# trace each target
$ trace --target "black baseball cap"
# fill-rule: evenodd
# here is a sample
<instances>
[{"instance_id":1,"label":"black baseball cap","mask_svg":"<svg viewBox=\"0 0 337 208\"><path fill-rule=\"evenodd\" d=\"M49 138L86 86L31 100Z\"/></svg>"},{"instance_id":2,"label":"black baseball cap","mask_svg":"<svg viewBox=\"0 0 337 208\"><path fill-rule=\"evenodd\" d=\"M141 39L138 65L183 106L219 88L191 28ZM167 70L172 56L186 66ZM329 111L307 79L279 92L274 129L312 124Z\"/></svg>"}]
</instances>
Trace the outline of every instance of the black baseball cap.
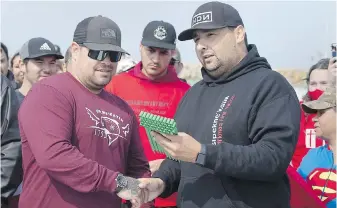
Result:
<instances>
[{"instance_id":1,"label":"black baseball cap","mask_svg":"<svg viewBox=\"0 0 337 208\"><path fill-rule=\"evenodd\" d=\"M99 16L89 17L81 21L77 26L74 33L73 41L80 45L84 45L86 47L92 50L107 51L114 51L118 52L127 53L124 49L121 48L121 31L119 27L115 22L108 18L100 15Z\"/></svg>"},{"instance_id":2,"label":"black baseball cap","mask_svg":"<svg viewBox=\"0 0 337 208\"><path fill-rule=\"evenodd\" d=\"M64 58L56 49L53 43L50 41L44 38L40 37L36 37L31 39L25 43L23 45L19 53L22 60L28 59L32 59L45 56L54 56L58 59L62 59Z\"/></svg>"},{"instance_id":3,"label":"black baseball cap","mask_svg":"<svg viewBox=\"0 0 337 208\"><path fill-rule=\"evenodd\" d=\"M192 18L191 28L184 31L179 34L178 39L181 41L189 40L193 38L193 32L196 30L207 30L218 29L228 27L236 27L240 25L244 26L243 22L237 10L233 7L227 4L221 2L213 1L214 2L209 2L202 5L198 7Z\"/></svg>"},{"instance_id":4,"label":"black baseball cap","mask_svg":"<svg viewBox=\"0 0 337 208\"><path fill-rule=\"evenodd\" d=\"M54 44L55 50L60 54L62 54L60 46L56 44Z\"/></svg>"},{"instance_id":5,"label":"black baseball cap","mask_svg":"<svg viewBox=\"0 0 337 208\"><path fill-rule=\"evenodd\" d=\"M162 21L153 21L149 23L148 23L143 32L143 36L142 39L141 44L145 46L152 47L174 50L176 47L176 33L175 29L172 24Z\"/></svg>"}]
</instances>

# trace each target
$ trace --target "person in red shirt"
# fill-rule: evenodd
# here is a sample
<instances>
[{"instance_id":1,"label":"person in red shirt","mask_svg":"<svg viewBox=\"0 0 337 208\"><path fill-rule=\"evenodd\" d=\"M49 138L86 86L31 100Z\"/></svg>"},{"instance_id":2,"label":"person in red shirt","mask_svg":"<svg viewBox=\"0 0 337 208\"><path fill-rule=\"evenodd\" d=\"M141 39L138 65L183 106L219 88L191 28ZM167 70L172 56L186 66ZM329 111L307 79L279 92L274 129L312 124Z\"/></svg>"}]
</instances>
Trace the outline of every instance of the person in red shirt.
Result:
<instances>
[{"instance_id":1,"label":"person in red shirt","mask_svg":"<svg viewBox=\"0 0 337 208\"><path fill-rule=\"evenodd\" d=\"M152 21L145 27L140 47L141 57L141 61L128 72L122 73L113 77L111 81L106 87L107 91L122 98L133 108L137 116L141 111L145 111L162 116L173 118L179 103L181 99L190 86L178 78L174 67L169 64L175 52L176 44L176 33L174 27L169 23L162 21ZM149 161L151 172L154 173L159 167L162 162L165 158L164 154L153 153L145 129L140 127L140 135L146 156ZM155 207L176 207L176 194L174 194L165 199L155 199Z\"/></svg>"},{"instance_id":2,"label":"person in red shirt","mask_svg":"<svg viewBox=\"0 0 337 208\"><path fill-rule=\"evenodd\" d=\"M20 198L19 207L24 208L120 208L121 198L130 200L139 190L137 178L150 176L149 166L139 136L137 119L131 108L121 99L103 90L116 72L117 64L121 56L125 52L121 47L121 32L117 24L108 18L100 16L85 18L77 25L71 46L71 57L68 72L45 78L34 85L23 101L19 111L19 123L21 136L24 177L23 182L23 190ZM39 50L48 50L47 45L42 45Z\"/></svg>"},{"instance_id":3,"label":"person in red shirt","mask_svg":"<svg viewBox=\"0 0 337 208\"><path fill-rule=\"evenodd\" d=\"M316 136L317 132L315 130L314 123L312 119L317 115L315 114L308 114L301 110L301 120L300 131L297 144L291 163L292 166L296 169L298 168L303 158L307 153L310 149L314 148L319 147L325 144L324 140L321 139ZM328 72L329 64L329 59L322 59L310 68L306 79L308 90L307 94L303 98L303 100L299 102L301 103L319 99L320 94L321 96L323 92L327 88L329 80L329 70Z\"/></svg>"}]
</instances>

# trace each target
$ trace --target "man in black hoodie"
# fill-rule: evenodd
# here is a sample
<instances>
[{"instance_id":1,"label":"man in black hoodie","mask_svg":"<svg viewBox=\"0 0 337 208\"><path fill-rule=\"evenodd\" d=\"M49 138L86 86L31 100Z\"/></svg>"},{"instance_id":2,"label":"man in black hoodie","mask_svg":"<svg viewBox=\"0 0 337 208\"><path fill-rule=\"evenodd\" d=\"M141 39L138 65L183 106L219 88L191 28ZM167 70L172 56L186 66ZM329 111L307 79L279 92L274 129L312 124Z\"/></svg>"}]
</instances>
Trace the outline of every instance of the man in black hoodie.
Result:
<instances>
[{"instance_id":1,"label":"man in black hoodie","mask_svg":"<svg viewBox=\"0 0 337 208\"><path fill-rule=\"evenodd\" d=\"M177 206L185 208L216 208L220 207L241 208L247 207L260 208L285 208L290 207L290 188L286 170L293 154L299 132L300 116L300 107L295 91L282 75L272 70L266 59L260 56L255 45L248 45L242 20L236 9L229 5L218 2L209 2L200 6L193 16L191 29L183 31L177 38L182 41L193 39L195 43L196 51L198 57L203 66L202 70L203 80L194 85L186 94L182 100L176 114L175 118L179 132L178 136L163 135L152 132L157 141L175 158L181 162L165 159L158 171L154 173L152 179L141 179L140 187L146 195L138 199L146 201L159 195L163 198L178 190Z\"/></svg>"}]
</instances>

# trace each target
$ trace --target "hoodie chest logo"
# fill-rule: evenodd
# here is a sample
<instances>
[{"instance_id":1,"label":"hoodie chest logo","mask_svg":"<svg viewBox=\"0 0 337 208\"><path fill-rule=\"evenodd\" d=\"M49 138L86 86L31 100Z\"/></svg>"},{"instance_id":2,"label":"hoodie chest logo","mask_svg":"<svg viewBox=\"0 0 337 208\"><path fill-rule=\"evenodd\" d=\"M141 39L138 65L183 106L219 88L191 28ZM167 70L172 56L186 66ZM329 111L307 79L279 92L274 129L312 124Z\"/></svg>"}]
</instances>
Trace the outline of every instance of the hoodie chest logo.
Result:
<instances>
[{"instance_id":1,"label":"hoodie chest logo","mask_svg":"<svg viewBox=\"0 0 337 208\"><path fill-rule=\"evenodd\" d=\"M221 103L215 114L214 119L212 125L212 145L216 145L222 143L223 141L223 127L225 119L226 118L228 109L231 107L232 103L235 98L235 95L231 95L233 96L226 96Z\"/></svg>"}]
</instances>

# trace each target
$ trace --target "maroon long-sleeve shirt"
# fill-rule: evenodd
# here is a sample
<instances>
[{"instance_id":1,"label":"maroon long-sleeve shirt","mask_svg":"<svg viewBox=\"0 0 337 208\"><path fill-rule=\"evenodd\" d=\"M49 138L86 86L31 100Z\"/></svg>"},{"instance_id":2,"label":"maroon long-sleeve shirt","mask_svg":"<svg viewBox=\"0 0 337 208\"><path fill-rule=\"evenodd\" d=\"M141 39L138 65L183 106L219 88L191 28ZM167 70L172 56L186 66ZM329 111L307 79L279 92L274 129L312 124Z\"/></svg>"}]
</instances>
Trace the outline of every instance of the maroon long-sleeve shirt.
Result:
<instances>
[{"instance_id":1,"label":"maroon long-sleeve shirt","mask_svg":"<svg viewBox=\"0 0 337 208\"><path fill-rule=\"evenodd\" d=\"M150 175L148 164L139 137L136 117L130 107L119 98L104 91L97 95L90 92L69 73L64 73L43 80L36 84L28 94L19 110L19 122L22 141L23 167L24 171L23 188L19 204L20 208L96 208L114 208L120 207L120 199L114 192L116 187L115 178L118 172L134 177L146 177Z\"/></svg>"}]
</instances>

